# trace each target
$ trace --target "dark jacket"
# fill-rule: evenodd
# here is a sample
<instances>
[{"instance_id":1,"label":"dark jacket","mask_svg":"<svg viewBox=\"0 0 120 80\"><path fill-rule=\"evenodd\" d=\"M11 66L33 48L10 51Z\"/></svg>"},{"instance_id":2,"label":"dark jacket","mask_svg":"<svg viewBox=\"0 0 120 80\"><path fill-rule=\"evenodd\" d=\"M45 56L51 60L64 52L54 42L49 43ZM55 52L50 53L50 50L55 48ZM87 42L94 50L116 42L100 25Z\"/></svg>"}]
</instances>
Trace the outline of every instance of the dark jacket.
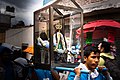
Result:
<instances>
[{"instance_id":1,"label":"dark jacket","mask_svg":"<svg viewBox=\"0 0 120 80\"><path fill-rule=\"evenodd\" d=\"M15 66L13 62L12 63L11 61L10 66L6 66L2 64L0 64L0 80L12 80L10 79L14 80L17 80L17 74L15 68ZM6 78L7 73L11 73L12 77L10 75L11 79L7 76Z\"/></svg>"}]
</instances>

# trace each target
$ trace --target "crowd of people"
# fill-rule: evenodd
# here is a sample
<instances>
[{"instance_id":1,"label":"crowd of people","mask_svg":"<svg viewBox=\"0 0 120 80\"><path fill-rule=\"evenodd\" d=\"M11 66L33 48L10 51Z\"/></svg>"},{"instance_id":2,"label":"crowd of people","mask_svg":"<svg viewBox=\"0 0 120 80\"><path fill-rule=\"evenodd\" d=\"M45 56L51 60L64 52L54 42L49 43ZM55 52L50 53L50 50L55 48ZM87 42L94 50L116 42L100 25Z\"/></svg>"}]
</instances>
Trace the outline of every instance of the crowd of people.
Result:
<instances>
[{"instance_id":1,"label":"crowd of people","mask_svg":"<svg viewBox=\"0 0 120 80\"><path fill-rule=\"evenodd\" d=\"M7 47L3 46L0 46L0 80L25 80L26 77L28 73L27 71L28 69L27 70L28 64L28 60L22 56L20 51L13 51ZM26 71L25 69L26 67Z\"/></svg>"},{"instance_id":2,"label":"crowd of people","mask_svg":"<svg viewBox=\"0 0 120 80\"><path fill-rule=\"evenodd\" d=\"M40 79L38 75L37 77L37 71L36 73L37 68L36 70L33 63L32 65L30 64L34 62L32 61L34 60L33 58L35 57L31 57L31 59L29 60L24 56L26 55L24 51L23 53L23 50L19 49L21 50L14 50L14 51L11 49L7 47L3 46L0 45L0 80L41 80L41 77ZM50 70L50 72L49 77L51 74L52 80L59 80L59 76L54 70ZM39 75L42 76L44 75Z\"/></svg>"},{"instance_id":3,"label":"crowd of people","mask_svg":"<svg viewBox=\"0 0 120 80\"><path fill-rule=\"evenodd\" d=\"M116 62L115 63L116 58L115 51L114 53L112 52L116 50L113 50L113 43L111 46L111 43L103 41L97 45L92 45L90 44L84 47L84 62L79 64L78 66L74 68L74 74L75 72L74 79L75 80L120 80L119 76L120 72L120 70ZM26 80L26 78L28 74L29 61L22 55L21 56L21 51L14 51L14 52L10 49L6 47L2 46L0 46L0 80ZM53 69L51 72L54 76L54 80L59 80L60 78L60 77ZM85 70L86 71L88 75L83 74L82 70ZM72 78L71 80L73 80Z\"/></svg>"}]
</instances>

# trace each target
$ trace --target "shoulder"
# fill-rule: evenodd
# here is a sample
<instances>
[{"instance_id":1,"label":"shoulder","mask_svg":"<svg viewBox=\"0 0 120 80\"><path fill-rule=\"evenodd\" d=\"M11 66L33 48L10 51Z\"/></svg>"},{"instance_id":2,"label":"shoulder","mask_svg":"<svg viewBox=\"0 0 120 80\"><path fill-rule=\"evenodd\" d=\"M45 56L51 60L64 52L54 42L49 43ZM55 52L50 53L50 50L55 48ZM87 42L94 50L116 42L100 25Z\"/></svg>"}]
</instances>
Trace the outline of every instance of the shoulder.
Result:
<instances>
[{"instance_id":1,"label":"shoulder","mask_svg":"<svg viewBox=\"0 0 120 80\"><path fill-rule=\"evenodd\" d=\"M113 54L108 53L100 53L101 58L103 56L107 58L114 59L116 58L112 55Z\"/></svg>"},{"instance_id":2,"label":"shoulder","mask_svg":"<svg viewBox=\"0 0 120 80\"><path fill-rule=\"evenodd\" d=\"M23 67L24 65L24 67L28 65L28 63L27 59L20 57L14 60L14 62L15 62L22 65Z\"/></svg>"},{"instance_id":3,"label":"shoulder","mask_svg":"<svg viewBox=\"0 0 120 80\"><path fill-rule=\"evenodd\" d=\"M99 65L100 66L104 66L105 60L101 57L100 56Z\"/></svg>"},{"instance_id":4,"label":"shoulder","mask_svg":"<svg viewBox=\"0 0 120 80\"><path fill-rule=\"evenodd\" d=\"M105 76L101 73L100 73L97 78L96 80L106 80Z\"/></svg>"}]
</instances>

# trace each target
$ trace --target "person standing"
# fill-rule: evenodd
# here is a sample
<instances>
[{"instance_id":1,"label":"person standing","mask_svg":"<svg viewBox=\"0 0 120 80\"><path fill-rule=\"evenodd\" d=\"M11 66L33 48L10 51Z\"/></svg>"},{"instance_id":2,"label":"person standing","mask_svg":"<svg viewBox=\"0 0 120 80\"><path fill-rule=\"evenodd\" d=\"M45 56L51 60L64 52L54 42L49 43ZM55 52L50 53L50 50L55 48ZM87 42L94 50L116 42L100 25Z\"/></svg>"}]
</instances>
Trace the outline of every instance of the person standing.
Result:
<instances>
[{"instance_id":1,"label":"person standing","mask_svg":"<svg viewBox=\"0 0 120 80\"><path fill-rule=\"evenodd\" d=\"M84 55L84 63L80 63L79 66L77 66L74 70L74 71L76 74L74 80L111 80L111 78L107 71L107 70L103 72L102 71L103 67L99 67L98 66L100 56L100 52L97 47L90 45L86 47L85 46ZM81 71L83 70L88 71L88 76L87 77L83 75L82 75ZM96 68L98 67L98 70ZM99 69L101 71L98 71Z\"/></svg>"},{"instance_id":2,"label":"person standing","mask_svg":"<svg viewBox=\"0 0 120 80\"><path fill-rule=\"evenodd\" d=\"M102 42L98 45L98 49L99 49L101 53L100 54L100 60L99 65L102 66L106 66L104 67L108 68L108 70L110 74L113 79L114 80L120 80L120 75L119 77L120 71L120 69L117 62L115 61L117 61L115 56L111 53L111 46L110 48L111 44L111 43L103 41L104 42Z\"/></svg>"},{"instance_id":3,"label":"person standing","mask_svg":"<svg viewBox=\"0 0 120 80\"><path fill-rule=\"evenodd\" d=\"M12 52L13 51L8 48L3 46L0 46L0 80L16 80L16 74L14 66L15 68L15 66L11 59L12 57L12 53L11 55Z\"/></svg>"},{"instance_id":4,"label":"person standing","mask_svg":"<svg viewBox=\"0 0 120 80\"><path fill-rule=\"evenodd\" d=\"M113 60L116 58L110 53L110 43L108 42L102 41L104 42L99 43L98 48L100 51L100 60L99 65L102 66L106 66L104 65L105 61L104 58L107 58Z\"/></svg>"}]
</instances>

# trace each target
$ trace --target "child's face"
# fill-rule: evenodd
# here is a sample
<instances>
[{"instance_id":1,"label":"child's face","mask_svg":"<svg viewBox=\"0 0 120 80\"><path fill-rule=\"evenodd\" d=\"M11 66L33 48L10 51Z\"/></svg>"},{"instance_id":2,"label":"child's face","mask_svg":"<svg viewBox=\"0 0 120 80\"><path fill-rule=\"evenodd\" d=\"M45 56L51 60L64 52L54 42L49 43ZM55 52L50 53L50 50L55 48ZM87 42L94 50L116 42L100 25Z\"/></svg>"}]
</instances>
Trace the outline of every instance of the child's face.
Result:
<instances>
[{"instance_id":1,"label":"child's face","mask_svg":"<svg viewBox=\"0 0 120 80\"><path fill-rule=\"evenodd\" d=\"M94 54L94 52L90 52L92 53L87 57L85 57L85 62L86 60L85 65L86 65L88 69L92 71L93 70L98 66L100 55L99 53Z\"/></svg>"},{"instance_id":2,"label":"child's face","mask_svg":"<svg viewBox=\"0 0 120 80\"><path fill-rule=\"evenodd\" d=\"M103 44L101 42L98 46L98 51L99 49L101 53L102 52L104 51L104 48L100 46Z\"/></svg>"},{"instance_id":3,"label":"child's face","mask_svg":"<svg viewBox=\"0 0 120 80\"><path fill-rule=\"evenodd\" d=\"M101 42L98 46L98 50L101 50L101 46L102 44Z\"/></svg>"}]
</instances>

